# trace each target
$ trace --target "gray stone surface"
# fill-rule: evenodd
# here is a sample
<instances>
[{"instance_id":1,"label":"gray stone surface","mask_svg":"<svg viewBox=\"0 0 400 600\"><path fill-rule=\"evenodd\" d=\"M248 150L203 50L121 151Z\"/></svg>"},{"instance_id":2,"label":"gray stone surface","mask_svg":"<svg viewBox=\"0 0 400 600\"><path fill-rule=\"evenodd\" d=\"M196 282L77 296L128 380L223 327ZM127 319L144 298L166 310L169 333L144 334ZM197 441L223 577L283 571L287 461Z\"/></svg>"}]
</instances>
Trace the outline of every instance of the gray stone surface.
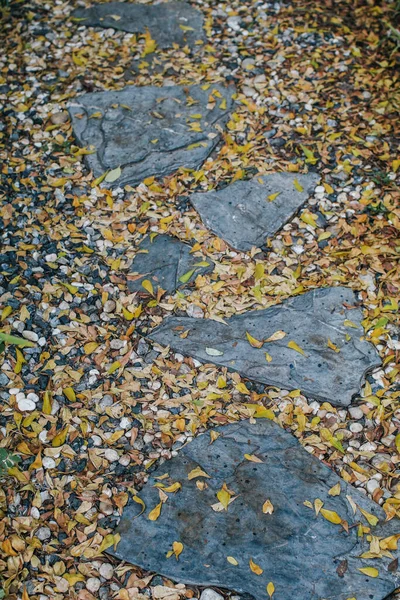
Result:
<instances>
[{"instance_id":1,"label":"gray stone surface","mask_svg":"<svg viewBox=\"0 0 400 600\"><path fill-rule=\"evenodd\" d=\"M391 573L387 568L391 559L360 560L360 555L370 549L366 536L357 537L357 523L369 525L358 509L354 515L348 496L360 507L383 521L385 517L383 510L356 489L346 483L321 462L306 452L292 435L267 419L258 419L255 425L245 421L218 428L220 435L211 445L209 434L204 434L181 449L178 456L158 467L139 494L146 506L145 514L137 517L142 507L135 503L127 505L118 528L121 540L114 555L150 571L154 571L179 582L204 586L212 585L250 595L256 600L267 599L266 586L273 581L276 600L382 600L399 585L398 573ZM167 492L168 500L163 504L159 518L155 522L148 519L149 513L160 502L157 484L167 486L180 481L182 488L174 494ZM317 499L323 502L323 510L333 511L349 525L348 532L339 524L334 524L313 509L303 505L307 501L313 504ZM215 495L225 483L235 498L224 511L217 512L211 507L219 502ZM385 537L400 531L398 519L371 529L374 535ZM166 555L176 540L184 545L178 560L173 556L167 559ZM377 568L380 576L373 578L361 573L358 569L369 566ZM187 478L190 472L199 467L210 477ZM273 504L273 514L264 514L262 508L267 499ZM249 567L250 559L264 570L257 576ZM340 482L340 495L331 496L328 491ZM262 461L256 463L245 458L245 454L256 457ZM195 482L206 482L206 489L199 490ZM226 557L232 557L238 562L237 566L230 564ZM157 479L167 473L167 478Z\"/></svg>"},{"instance_id":2,"label":"gray stone surface","mask_svg":"<svg viewBox=\"0 0 400 600\"><path fill-rule=\"evenodd\" d=\"M359 392L366 371L382 363L374 346L361 338L365 334L361 324L362 312L359 308L349 310L346 306L353 306L358 302L352 290L342 287L335 287L311 291L264 310L253 311L226 319L226 325L217 321L184 317L169 317L162 324L148 335L150 339L164 346L170 345L173 349L207 363L211 362L237 371L243 376L256 381L288 389L299 389L307 395L322 402L327 401L334 405L347 406L351 403L353 395ZM281 340L265 343L262 348L252 347L246 338L246 331L258 341L266 340L277 331L284 331L287 335ZM304 351L305 356L287 346L292 340ZM328 339L336 346L339 352L328 347ZM183 340L179 335L187 329L189 333ZM266 360L266 351L272 358L271 363ZM346 319L354 325L346 324Z\"/></svg>"},{"instance_id":3,"label":"gray stone surface","mask_svg":"<svg viewBox=\"0 0 400 600\"><path fill-rule=\"evenodd\" d=\"M151 176L164 176L172 173L180 167L197 168L201 165L222 137L217 126L222 126L228 118L234 90L214 83L206 91L197 85L190 86L146 87L128 86L122 90L90 93L80 96L69 108L75 135L82 146L94 146L97 151L84 157L96 178L109 170L121 168L121 174L111 185L137 184ZM190 128L192 123L200 123L201 131L195 131ZM216 102L208 104L211 95ZM201 113L202 119L196 118Z\"/></svg>"},{"instance_id":4,"label":"gray stone surface","mask_svg":"<svg viewBox=\"0 0 400 600\"><path fill-rule=\"evenodd\" d=\"M79 8L72 15L74 19L79 19L80 23L87 26L94 26L106 28L111 28L128 32L145 34L147 29L160 48L171 48L173 44L193 46L199 40L204 39L203 24L204 19L202 13L185 2L168 2L154 5L134 4L122 2L110 2L102 4L96 4L87 9Z\"/></svg>"},{"instance_id":5,"label":"gray stone surface","mask_svg":"<svg viewBox=\"0 0 400 600\"><path fill-rule=\"evenodd\" d=\"M257 177L249 181L237 181L221 190L193 194L190 199L194 207L199 213L205 225L234 248L238 250L247 251L254 246L259 247L265 244L266 238L276 233L299 209L306 201L313 191L320 178L314 173L305 174L287 173L274 173L269 175ZM268 198L278 193L280 194L272 200ZM296 179L299 186L295 186Z\"/></svg>"},{"instance_id":6,"label":"gray stone surface","mask_svg":"<svg viewBox=\"0 0 400 600\"><path fill-rule=\"evenodd\" d=\"M187 285L199 275L213 270L214 266L213 262L207 258L190 254L191 246L167 235L157 235L152 242L149 236L140 244L138 253L131 266L131 275L142 274L138 278L128 280L128 289L132 292L146 292L142 285L143 280L150 280L155 291L160 287L169 293L173 293L177 288ZM199 266L199 263L207 262L209 266ZM184 281L179 280L183 277ZM188 277L186 281L185 274Z\"/></svg>"}]
</instances>

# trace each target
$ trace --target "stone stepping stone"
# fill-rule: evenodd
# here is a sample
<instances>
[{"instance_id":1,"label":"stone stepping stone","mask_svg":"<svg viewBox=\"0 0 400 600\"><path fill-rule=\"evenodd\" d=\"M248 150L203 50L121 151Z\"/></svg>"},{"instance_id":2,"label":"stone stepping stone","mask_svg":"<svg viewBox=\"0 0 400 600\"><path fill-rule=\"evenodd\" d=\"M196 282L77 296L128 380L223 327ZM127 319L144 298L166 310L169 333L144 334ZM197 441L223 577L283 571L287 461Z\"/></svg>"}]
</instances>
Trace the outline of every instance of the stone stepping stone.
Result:
<instances>
[{"instance_id":1,"label":"stone stepping stone","mask_svg":"<svg viewBox=\"0 0 400 600\"><path fill-rule=\"evenodd\" d=\"M90 93L82 95L69 107L74 133L80 144L85 147L94 146L96 151L85 156L86 162L96 178L108 172L105 182L113 186L138 183L151 176L162 177L172 173L181 167L198 169L218 143L221 137L220 130L229 117L234 89L218 84L213 84L205 89L198 85L158 87L148 86L140 87L128 86L122 90Z\"/></svg>"},{"instance_id":2,"label":"stone stepping stone","mask_svg":"<svg viewBox=\"0 0 400 600\"><path fill-rule=\"evenodd\" d=\"M397 519L384 524L385 514L381 508L356 489L342 480L318 459L306 452L292 435L267 419L258 419L255 424L245 421L217 428L211 444L210 434L204 434L182 448L177 456L156 469L139 495L146 507L140 517L141 505L133 502L125 508L118 530L122 538L113 555L140 567L186 584L224 588L259 599L268 599L267 584L273 583L277 600L350 600L382 600L399 585L399 574L390 572L388 565L399 553L391 549L392 558L360 559L361 554L371 551L366 535L358 537L358 523L370 527L368 520L383 522L372 528L372 535L384 538L400 533L400 525ZM373 566L372 576L359 570ZM160 506L160 488L162 494L167 500Z\"/></svg>"},{"instance_id":3,"label":"stone stepping stone","mask_svg":"<svg viewBox=\"0 0 400 600\"><path fill-rule=\"evenodd\" d=\"M81 8L74 11L72 16L86 26L109 28L134 33L145 34L147 30L156 42L159 48L170 48L175 44L182 46L187 44L192 48L198 40L204 40L203 23L203 14L185 2L171 2L154 5L134 4L119 2L110 2L112 3L96 4L87 9Z\"/></svg>"},{"instance_id":4,"label":"stone stepping stone","mask_svg":"<svg viewBox=\"0 0 400 600\"><path fill-rule=\"evenodd\" d=\"M150 281L155 292L159 287L171 294L177 289L193 281L200 274L204 274L213 270L214 264L211 260L199 257L191 253L191 246L167 235L157 235L152 242L149 236L140 244L139 251L131 266L131 273L138 273L138 278L128 280L128 289L132 292L138 292L147 293L142 284L145 280Z\"/></svg>"},{"instance_id":5,"label":"stone stepping stone","mask_svg":"<svg viewBox=\"0 0 400 600\"><path fill-rule=\"evenodd\" d=\"M191 203L198 212L205 225L235 249L245 252L253 247L260 247L265 244L266 238L273 235L287 223L302 206L313 192L320 178L317 174L274 173L269 175L257 177L249 181L238 181L220 190L193 194L190 198Z\"/></svg>"},{"instance_id":6,"label":"stone stepping stone","mask_svg":"<svg viewBox=\"0 0 400 600\"><path fill-rule=\"evenodd\" d=\"M244 377L266 384L288 389L299 389L308 396L322 402L327 401L336 406L349 406L354 395L359 393L365 373L372 368L381 364L377 351L371 343L361 339L364 333L361 323L363 317L361 309L348 309L358 303L353 290L342 287L334 287L311 291L285 301L281 304L262 310L252 311L226 319L226 324L206 319L195 319L188 317L169 317L147 337L163 346L171 346L174 350L207 363L211 362L237 371ZM276 341L268 341L259 348L250 344L248 333L257 343L276 337ZM285 336L279 339L280 334L275 332L286 332ZM181 334L188 331L187 335L182 339Z\"/></svg>"}]
</instances>

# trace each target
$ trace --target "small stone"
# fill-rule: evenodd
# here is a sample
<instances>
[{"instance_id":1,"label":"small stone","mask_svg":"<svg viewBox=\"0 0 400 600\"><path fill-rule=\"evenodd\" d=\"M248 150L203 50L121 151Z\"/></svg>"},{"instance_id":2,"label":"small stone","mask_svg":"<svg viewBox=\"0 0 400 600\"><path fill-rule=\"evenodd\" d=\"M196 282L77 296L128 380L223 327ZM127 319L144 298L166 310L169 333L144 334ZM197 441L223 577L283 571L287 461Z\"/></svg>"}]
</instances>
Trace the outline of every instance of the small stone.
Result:
<instances>
[{"instance_id":1,"label":"small stone","mask_svg":"<svg viewBox=\"0 0 400 600\"><path fill-rule=\"evenodd\" d=\"M32 401L36 403L39 402L39 396L35 393L32 392L27 394L27 399Z\"/></svg>"},{"instance_id":2,"label":"small stone","mask_svg":"<svg viewBox=\"0 0 400 600\"><path fill-rule=\"evenodd\" d=\"M104 454L105 458L110 462L114 462L118 460L119 459L119 455L117 451L112 449L107 449Z\"/></svg>"},{"instance_id":3,"label":"small stone","mask_svg":"<svg viewBox=\"0 0 400 600\"><path fill-rule=\"evenodd\" d=\"M53 262L53 263L57 261L57 254L53 253L45 256L46 263L47 262Z\"/></svg>"},{"instance_id":4,"label":"small stone","mask_svg":"<svg viewBox=\"0 0 400 600\"><path fill-rule=\"evenodd\" d=\"M99 578L94 577L90 577L86 582L86 588L87 588L89 592L94 593L98 591L101 585L101 582Z\"/></svg>"},{"instance_id":5,"label":"small stone","mask_svg":"<svg viewBox=\"0 0 400 600\"><path fill-rule=\"evenodd\" d=\"M115 310L116 306L116 305L115 301L111 300L107 300L104 305L103 308L104 312L109 313L113 312Z\"/></svg>"},{"instance_id":6,"label":"small stone","mask_svg":"<svg viewBox=\"0 0 400 600\"><path fill-rule=\"evenodd\" d=\"M67 111L60 111L62 112L58 112L51 115L50 120L54 125L59 125L63 124L67 122L69 118L69 115Z\"/></svg>"},{"instance_id":7,"label":"small stone","mask_svg":"<svg viewBox=\"0 0 400 600\"><path fill-rule=\"evenodd\" d=\"M126 342L124 340L113 339L110 343L110 347L115 350L119 350L123 348L125 346Z\"/></svg>"},{"instance_id":8,"label":"small stone","mask_svg":"<svg viewBox=\"0 0 400 600\"><path fill-rule=\"evenodd\" d=\"M52 469L56 467L56 463L54 459L50 457L45 456L42 460L43 467L46 469Z\"/></svg>"},{"instance_id":9,"label":"small stone","mask_svg":"<svg viewBox=\"0 0 400 600\"><path fill-rule=\"evenodd\" d=\"M26 339L33 342L37 342L39 338L39 337L35 332L27 330L25 330L22 332L22 336Z\"/></svg>"},{"instance_id":10,"label":"small stone","mask_svg":"<svg viewBox=\"0 0 400 600\"><path fill-rule=\"evenodd\" d=\"M349 428L352 433L358 433L362 431L363 429L363 425L360 423L351 423Z\"/></svg>"},{"instance_id":11,"label":"small stone","mask_svg":"<svg viewBox=\"0 0 400 600\"><path fill-rule=\"evenodd\" d=\"M113 399L111 395L107 394L103 396L103 398L99 401L99 405L103 410L108 407L113 405Z\"/></svg>"},{"instance_id":12,"label":"small stone","mask_svg":"<svg viewBox=\"0 0 400 600\"><path fill-rule=\"evenodd\" d=\"M24 398L19 401L17 401L18 409L22 412L27 411L31 411L35 410L36 406L36 404L32 401L24 397Z\"/></svg>"},{"instance_id":13,"label":"small stone","mask_svg":"<svg viewBox=\"0 0 400 600\"><path fill-rule=\"evenodd\" d=\"M209 588L204 590L203 591L200 597L200 600L224 600L222 596L214 590Z\"/></svg>"},{"instance_id":14,"label":"small stone","mask_svg":"<svg viewBox=\"0 0 400 600\"><path fill-rule=\"evenodd\" d=\"M368 493L372 494L371 495L380 487L379 482L374 479L370 479L367 483L366 486Z\"/></svg>"},{"instance_id":15,"label":"small stone","mask_svg":"<svg viewBox=\"0 0 400 600\"><path fill-rule=\"evenodd\" d=\"M350 407L349 410L350 415L352 419L358 420L364 417L364 414L360 407L354 406L356 407Z\"/></svg>"},{"instance_id":16,"label":"small stone","mask_svg":"<svg viewBox=\"0 0 400 600\"><path fill-rule=\"evenodd\" d=\"M103 563L100 567L99 571L100 575L106 579L107 580L112 579L114 572L114 567L109 563Z\"/></svg>"},{"instance_id":17,"label":"small stone","mask_svg":"<svg viewBox=\"0 0 400 600\"><path fill-rule=\"evenodd\" d=\"M380 441L381 441L381 443L387 447L390 447L393 443L395 439L395 436L393 435L387 435L389 436L382 437Z\"/></svg>"},{"instance_id":18,"label":"small stone","mask_svg":"<svg viewBox=\"0 0 400 600\"><path fill-rule=\"evenodd\" d=\"M44 541L50 538L51 536L51 530L47 527L40 527L36 532L35 536L41 541Z\"/></svg>"}]
</instances>

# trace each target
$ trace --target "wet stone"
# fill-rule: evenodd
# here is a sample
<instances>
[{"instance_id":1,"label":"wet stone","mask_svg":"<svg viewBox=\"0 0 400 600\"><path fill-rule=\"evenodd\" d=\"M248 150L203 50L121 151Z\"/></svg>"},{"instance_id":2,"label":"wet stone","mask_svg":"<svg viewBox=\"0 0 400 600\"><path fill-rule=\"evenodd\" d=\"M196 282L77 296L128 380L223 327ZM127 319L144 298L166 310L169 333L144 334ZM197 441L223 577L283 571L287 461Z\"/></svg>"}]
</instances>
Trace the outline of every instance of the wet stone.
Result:
<instances>
[{"instance_id":1,"label":"wet stone","mask_svg":"<svg viewBox=\"0 0 400 600\"><path fill-rule=\"evenodd\" d=\"M159 287L171 294L180 287L190 284L200 274L212 271L214 267L212 261L199 255L191 254L191 246L167 235L158 235L152 241L149 236L140 244L139 251L132 264L128 284L129 291L136 292L148 293L142 284L144 280L150 281L155 292Z\"/></svg>"},{"instance_id":2,"label":"wet stone","mask_svg":"<svg viewBox=\"0 0 400 600\"><path fill-rule=\"evenodd\" d=\"M144 87L128 86L122 90L90 93L81 96L69 107L75 136L83 147L93 146L96 151L84 158L96 177L119 168L122 172L109 185L137 184L151 176L162 177L172 173L181 167L198 169L218 143L221 137L220 129L228 118L234 89L214 84L206 90L197 85L190 86Z\"/></svg>"},{"instance_id":3,"label":"wet stone","mask_svg":"<svg viewBox=\"0 0 400 600\"><path fill-rule=\"evenodd\" d=\"M249 181L238 181L220 190L193 194L189 199L207 227L237 250L246 251L255 246L260 247L265 244L266 238L274 234L292 218L313 192L320 178L317 174L274 173L269 175L257 177Z\"/></svg>"},{"instance_id":4,"label":"wet stone","mask_svg":"<svg viewBox=\"0 0 400 600\"><path fill-rule=\"evenodd\" d=\"M81 25L115 29L132 33L145 34L148 29L152 39L156 40L158 48L171 48L174 44L192 47L200 40L204 40L203 23L204 19L202 13L185 2L168 2L155 5L134 4L119 2L113 2L102 4L96 4L87 9L81 8L74 11L73 18L78 20Z\"/></svg>"},{"instance_id":5,"label":"wet stone","mask_svg":"<svg viewBox=\"0 0 400 600\"><path fill-rule=\"evenodd\" d=\"M362 338L364 331L361 324L363 316L360 308L347 308L356 306L357 300L353 291L342 286L311 291L264 310L252 311L226 319L226 325L212 320L183 317L166 318L162 325L149 334L149 338L163 346L170 346L174 350L203 362L225 366L252 380L287 389L300 389L304 394L321 402L327 401L336 406L348 406L359 391L366 372L382 363L374 346ZM286 336L277 341L267 342L259 349L250 345L246 332L259 341L266 340L277 331L284 331ZM287 345L294 342L303 354ZM188 329L188 334L184 339L179 335ZM272 359L269 363L266 358L266 352Z\"/></svg>"},{"instance_id":6,"label":"wet stone","mask_svg":"<svg viewBox=\"0 0 400 600\"><path fill-rule=\"evenodd\" d=\"M318 459L306 452L292 435L267 419L259 419L255 424L245 421L218 428L219 437L211 444L208 432L182 448L177 456L156 469L139 495L147 508L140 517L141 506L133 502L125 508L118 530L122 538L113 554L120 559L185 584L223 588L258 599L266 597L266 587L272 580L279 600L310 600L333 599L382 600L399 585L399 574L388 571L387 567L393 557L375 559L373 565L379 572L379 578L369 577L358 569L372 566L370 561L358 557L371 549L366 536L358 537L358 523L368 524L358 507L355 514L348 497L359 507L382 521L373 530L373 535L386 538L399 529L397 519L383 525L385 514L381 508L356 489L342 480ZM158 487L167 487L178 481L182 487L177 493L169 493L157 521L149 520L149 514L160 502ZM216 496L225 483L231 494L232 501L224 511ZM324 517L324 510L333 511L349 525L334 524ZM184 545L178 560L166 557L176 541ZM259 575L250 570L250 560L262 569ZM339 483L340 495L331 496L328 491ZM313 503L318 499L324 504L318 515ZM269 514L262 509L268 499L272 508ZM209 476L191 473L199 468ZM244 456L256 457L262 462L253 462Z\"/></svg>"}]
</instances>

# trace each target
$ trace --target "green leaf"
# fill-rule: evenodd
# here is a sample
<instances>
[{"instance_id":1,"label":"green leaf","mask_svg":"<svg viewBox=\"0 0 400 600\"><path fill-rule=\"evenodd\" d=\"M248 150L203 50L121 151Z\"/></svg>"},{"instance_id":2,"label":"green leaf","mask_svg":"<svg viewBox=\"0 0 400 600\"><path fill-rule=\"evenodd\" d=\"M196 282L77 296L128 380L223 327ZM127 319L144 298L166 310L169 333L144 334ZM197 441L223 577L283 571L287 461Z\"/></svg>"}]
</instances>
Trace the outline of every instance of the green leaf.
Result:
<instances>
[{"instance_id":1,"label":"green leaf","mask_svg":"<svg viewBox=\"0 0 400 600\"><path fill-rule=\"evenodd\" d=\"M121 175L122 171L121 172L121 167L118 167L108 172L105 177L105 182L110 183L111 183L117 180Z\"/></svg>"},{"instance_id":2,"label":"green leaf","mask_svg":"<svg viewBox=\"0 0 400 600\"><path fill-rule=\"evenodd\" d=\"M179 281L182 283L187 283L191 278L195 272L195 269L193 269L187 272L179 278Z\"/></svg>"},{"instance_id":3,"label":"green leaf","mask_svg":"<svg viewBox=\"0 0 400 600\"><path fill-rule=\"evenodd\" d=\"M305 156L306 156L306 162L311 164L315 164L318 160L314 155L314 153L308 148L303 145L301 145L301 147Z\"/></svg>"},{"instance_id":4,"label":"green leaf","mask_svg":"<svg viewBox=\"0 0 400 600\"><path fill-rule=\"evenodd\" d=\"M36 345L35 344L23 338L7 334L0 332L0 341L10 344L17 345L22 347L26 346L27 347L33 347Z\"/></svg>"}]
</instances>

